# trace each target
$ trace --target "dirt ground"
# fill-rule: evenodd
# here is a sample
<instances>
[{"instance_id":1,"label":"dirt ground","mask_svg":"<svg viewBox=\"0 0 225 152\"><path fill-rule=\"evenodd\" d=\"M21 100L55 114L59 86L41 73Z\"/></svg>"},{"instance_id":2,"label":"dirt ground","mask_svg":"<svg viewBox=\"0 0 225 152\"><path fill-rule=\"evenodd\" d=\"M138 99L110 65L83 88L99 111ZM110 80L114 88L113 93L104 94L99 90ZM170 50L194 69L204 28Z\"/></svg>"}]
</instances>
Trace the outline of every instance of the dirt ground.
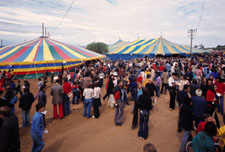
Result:
<instances>
[{"instance_id":1,"label":"dirt ground","mask_svg":"<svg viewBox=\"0 0 225 152\"><path fill-rule=\"evenodd\" d=\"M49 133L45 135L45 145L43 151L46 152L115 152L143 152L143 146L147 143L153 143L157 148L158 152L178 152L182 135L184 133L177 133L177 123L178 113L177 108L173 111L169 111L169 94L165 95L161 95L150 114L149 121L149 137L145 140L138 138L137 133L138 129L131 130L131 125L133 116L131 113L132 104L125 106L124 121L123 126L114 126L114 110L107 107L107 101L102 101L103 106L100 109L101 115L99 119L87 119L82 116L83 108L83 104L75 105L71 105L72 113L63 119L53 120L53 108L51 103L50 88L49 82L48 84L46 95L48 96L46 110L47 108L46 122L47 120L47 128ZM30 136L30 128L25 129L21 128L20 129L21 152L30 152L32 147L32 139ZM37 91L37 80L30 80L31 84L31 91L35 94ZM16 109L16 114L19 118L20 128L22 125L22 116L17 104ZM32 106L31 115L31 120L35 111L36 100ZM104 86L101 91L102 95L105 93Z\"/></svg>"}]
</instances>

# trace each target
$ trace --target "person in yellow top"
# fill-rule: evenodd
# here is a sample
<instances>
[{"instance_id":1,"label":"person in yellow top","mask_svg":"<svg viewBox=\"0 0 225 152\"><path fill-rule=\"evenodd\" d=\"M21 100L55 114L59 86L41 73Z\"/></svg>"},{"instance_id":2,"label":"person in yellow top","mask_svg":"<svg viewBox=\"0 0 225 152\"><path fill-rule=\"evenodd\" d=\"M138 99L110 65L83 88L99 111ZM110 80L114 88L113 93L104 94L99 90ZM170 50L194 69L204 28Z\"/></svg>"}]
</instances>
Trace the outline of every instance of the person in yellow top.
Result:
<instances>
[{"instance_id":1,"label":"person in yellow top","mask_svg":"<svg viewBox=\"0 0 225 152\"><path fill-rule=\"evenodd\" d=\"M223 152L225 152L225 125L223 126L218 129L217 136L221 137L222 141L221 142L221 147L223 148ZM225 116L224 114L223 119L224 125L225 123Z\"/></svg>"},{"instance_id":2,"label":"person in yellow top","mask_svg":"<svg viewBox=\"0 0 225 152\"><path fill-rule=\"evenodd\" d=\"M151 73L148 68L147 68L145 72L146 77L148 74L151 75Z\"/></svg>"},{"instance_id":3,"label":"person in yellow top","mask_svg":"<svg viewBox=\"0 0 225 152\"><path fill-rule=\"evenodd\" d=\"M151 76L150 74L147 74L147 78L145 79L144 80L142 84L143 87L145 87L147 83L148 83Z\"/></svg>"}]
</instances>

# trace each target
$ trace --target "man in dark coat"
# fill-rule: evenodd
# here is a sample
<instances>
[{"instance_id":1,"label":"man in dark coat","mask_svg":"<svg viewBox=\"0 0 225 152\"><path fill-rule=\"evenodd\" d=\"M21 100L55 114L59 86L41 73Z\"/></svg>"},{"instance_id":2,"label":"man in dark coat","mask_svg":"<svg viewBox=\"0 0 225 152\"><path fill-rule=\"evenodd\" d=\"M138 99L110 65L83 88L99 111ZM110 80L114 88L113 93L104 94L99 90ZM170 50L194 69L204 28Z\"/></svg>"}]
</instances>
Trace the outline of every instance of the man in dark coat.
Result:
<instances>
[{"instance_id":1,"label":"man in dark coat","mask_svg":"<svg viewBox=\"0 0 225 152\"><path fill-rule=\"evenodd\" d=\"M30 92L28 87L27 86L24 90L24 94L21 97L19 101L19 106L22 110L23 127L23 128L31 126L30 125L30 112L31 106L34 101L34 97L32 93Z\"/></svg>"},{"instance_id":2,"label":"man in dark coat","mask_svg":"<svg viewBox=\"0 0 225 152\"><path fill-rule=\"evenodd\" d=\"M193 111L195 119L195 125L197 129L198 124L202 121L204 121L204 114L209 112L209 110L206 100L202 97L202 93L201 89L197 89L196 92L196 94L197 96L192 97L193 105Z\"/></svg>"},{"instance_id":3,"label":"man in dark coat","mask_svg":"<svg viewBox=\"0 0 225 152\"><path fill-rule=\"evenodd\" d=\"M191 130L193 129L193 121L194 119L193 114L193 110L191 104L192 102L190 98L188 97L187 96L184 100L184 102L181 106L180 115L180 126L184 131L184 133L180 147L180 152L184 152L186 151L185 148L189 138L190 138L191 134Z\"/></svg>"},{"instance_id":4,"label":"man in dark coat","mask_svg":"<svg viewBox=\"0 0 225 152\"><path fill-rule=\"evenodd\" d=\"M148 89L149 93L149 95L152 101L154 102L154 97L157 93L156 87L150 78L148 83L147 83L145 87Z\"/></svg>"},{"instance_id":5,"label":"man in dark coat","mask_svg":"<svg viewBox=\"0 0 225 152\"><path fill-rule=\"evenodd\" d=\"M188 85L184 85L183 90L178 93L177 98L178 104L179 102L179 108L183 103L184 99L188 96L188 94L190 91L190 86Z\"/></svg>"},{"instance_id":6,"label":"man in dark coat","mask_svg":"<svg viewBox=\"0 0 225 152\"><path fill-rule=\"evenodd\" d=\"M19 130L18 119L15 115L11 115L10 110L11 110L9 106L2 106L4 107L0 107L0 119L4 120L3 121L2 127L0 129L0 152L18 152L20 151L20 147Z\"/></svg>"},{"instance_id":7,"label":"man in dark coat","mask_svg":"<svg viewBox=\"0 0 225 152\"><path fill-rule=\"evenodd\" d=\"M184 85L183 90L179 92L177 96L177 100L179 104L180 109L181 107L181 106L186 98L188 98L188 93L190 93L190 86L188 85ZM178 125L178 132L181 132L182 130L180 126L180 114L179 112Z\"/></svg>"}]
</instances>

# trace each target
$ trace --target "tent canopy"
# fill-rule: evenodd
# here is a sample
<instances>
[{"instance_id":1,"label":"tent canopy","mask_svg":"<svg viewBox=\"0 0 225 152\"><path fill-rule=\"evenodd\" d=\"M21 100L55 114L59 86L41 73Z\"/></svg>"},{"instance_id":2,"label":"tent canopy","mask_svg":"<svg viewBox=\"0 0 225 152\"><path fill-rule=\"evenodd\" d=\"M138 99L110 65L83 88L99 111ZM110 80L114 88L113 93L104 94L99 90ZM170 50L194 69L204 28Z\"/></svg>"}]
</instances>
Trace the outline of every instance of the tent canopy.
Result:
<instances>
[{"instance_id":1,"label":"tent canopy","mask_svg":"<svg viewBox=\"0 0 225 152\"><path fill-rule=\"evenodd\" d=\"M186 45L182 45L168 41L161 36L161 37L153 39L147 40L138 40L128 43L130 42L127 43L123 41L119 41L115 44L110 47L109 46L110 50L106 57L108 57L113 60L124 59L122 60L127 60L135 58L148 56L149 57L153 57L157 55L161 55L168 56L177 54L181 55L186 56L190 54L190 47ZM193 47L192 52L194 54L207 52L204 50L198 49Z\"/></svg>"},{"instance_id":2,"label":"tent canopy","mask_svg":"<svg viewBox=\"0 0 225 152\"><path fill-rule=\"evenodd\" d=\"M4 70L13 69L15 75L32 75L31 78L35 75L39 75L46 72L46 70L50 72L56 72L61 71L62 65L66 68L71 68L76 65L80 64L87 60L99 59L104 57L103 55L96 53L80 47L68 45L62 43L48 38L43 38L41 37L36 39L23 43L16 45L4 47L0 49L0 70Z\"/></svg>"}]
</instances>

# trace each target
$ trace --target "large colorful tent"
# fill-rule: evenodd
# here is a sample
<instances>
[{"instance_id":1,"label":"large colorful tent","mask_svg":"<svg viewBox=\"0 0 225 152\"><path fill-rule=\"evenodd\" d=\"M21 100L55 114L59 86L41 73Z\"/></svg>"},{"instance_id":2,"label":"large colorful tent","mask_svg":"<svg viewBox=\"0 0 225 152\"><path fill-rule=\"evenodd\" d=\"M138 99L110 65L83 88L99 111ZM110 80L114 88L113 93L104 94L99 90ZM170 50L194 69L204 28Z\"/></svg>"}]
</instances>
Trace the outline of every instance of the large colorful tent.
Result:
<instances>
[{"instance_id":1,"label":"large colorful tent","mask_svg":"<svg viewBox=\"0 0 225 152\"><path fill-rule=\"evenodd\" d=\"M118 41L111 45L109 45L109 53L114 52L115 52L122 47L129 44L131 42L127 42L120 40L118 40Z\"/></svg>"},{"instance_id":2,"label":"large colorful tent","mask_svg":"<svg viewBox=\"0 0 225 152\"><path fill-rule=\"evenodd\" d=\"M125 42L120 40L113 45L109 47L109 52L106 56L112 60L117 60L121 59L123 60L127 60L135 58L144 57L146 56L151 57L158 55L168 56L177 54L181 55L186 56L190 54L190 46L177 44L169 41L163 38L163 37L153 39L149 40L138 40L128 43ZM204 50L198 49L193 47L192 52L194 54L207 52Z\"/></svg>"},{"instance_id":3,"label":"large colorful tent","mask_svg":"<svg viewBox=\"0 0 225 152\"><path fill-rule=\"evenodd\" d=\"M41 37L36 39L23 43L16 45L0 48L0 70L6 71L10 69L13 69L14 74L16 77L31 78L39 77L45 73L46 71L51 72L58 72L62 70L62 65L64 69L69 69L77 65L82 64L84 61L98 59L105 57L103 55L93 52L83 48L64 44L60 42L44 37Z\"/></svg>"}]
</instances>

